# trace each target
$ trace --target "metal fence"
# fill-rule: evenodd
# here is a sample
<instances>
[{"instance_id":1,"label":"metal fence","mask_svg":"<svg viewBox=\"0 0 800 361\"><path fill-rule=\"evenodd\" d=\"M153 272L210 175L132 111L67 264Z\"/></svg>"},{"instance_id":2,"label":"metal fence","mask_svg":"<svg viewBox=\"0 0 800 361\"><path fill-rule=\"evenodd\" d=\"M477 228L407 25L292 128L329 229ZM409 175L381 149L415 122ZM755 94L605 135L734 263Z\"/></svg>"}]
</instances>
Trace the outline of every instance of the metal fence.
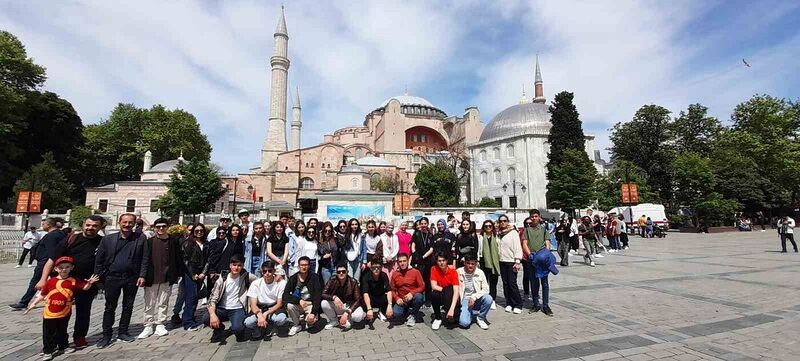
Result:
<instances>
[{"instance_id":1,"label":"metal fence","mask_svg":"<svg viewBox=\"0 0 800 361\"><path fill-rule=\"evenodd\" d=\"M22 239L24 235L24 231L18 230L20 231L0 231L0 263L9 263L17 261L22 251Z\"/></svg>"}]
</instances>

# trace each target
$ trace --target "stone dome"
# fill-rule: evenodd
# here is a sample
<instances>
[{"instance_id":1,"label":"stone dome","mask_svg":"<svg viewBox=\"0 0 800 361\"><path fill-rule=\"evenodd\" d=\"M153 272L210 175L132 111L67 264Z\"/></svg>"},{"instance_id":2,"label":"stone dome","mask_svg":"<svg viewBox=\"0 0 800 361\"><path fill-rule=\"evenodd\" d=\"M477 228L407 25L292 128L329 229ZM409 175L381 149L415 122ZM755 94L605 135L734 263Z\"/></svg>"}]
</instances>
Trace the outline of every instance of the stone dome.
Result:
<instances>
[{"instance_id":1,"label":"stone dome","mask_svg":"<svg viewBox=\"0 0 800 361\"><path fill-rule=\"evenodd\" d=\"M401 106L401 113L409 115L425 116L441 118L445 118L447 116L445 112L435 106L429 101L421 97L406 94L404 95L394 96L384 101L376 110L383 111L391 100L397 100Z\"/></svg>"},{"instance_id":2,"label":"stone dome","mask_svg":"<svg viewBox=\"0 0 800 361\"><path fill-rule=\"evenodd\" d=\"M174 159L175 160L170 160L162 162L152 167L147 173L157 173L161 172L166 173L171 173L176 169L178 164L180 160Z\"/></svg>"},{"instance_id":3,"label":"stone dome","mask_svg":"<svg viewBox=\"0 0 800 361\"><path fill-rule=\"evenodd\" d=\"M480 141L507 138L520 135L548 135L551 127L550 119L551 115L548 110L548 106L543 103L522 103L507 108L496 115L487 125L484 129L480 137Z\"/></svg>"}]
</instances>

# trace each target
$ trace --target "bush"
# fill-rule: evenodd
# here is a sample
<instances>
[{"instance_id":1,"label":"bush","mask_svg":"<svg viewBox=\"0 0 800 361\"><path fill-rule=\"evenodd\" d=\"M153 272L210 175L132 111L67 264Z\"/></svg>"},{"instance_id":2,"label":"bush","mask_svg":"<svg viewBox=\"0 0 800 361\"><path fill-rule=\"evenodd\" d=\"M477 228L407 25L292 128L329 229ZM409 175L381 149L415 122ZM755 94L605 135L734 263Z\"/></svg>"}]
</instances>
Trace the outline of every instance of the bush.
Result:
<instances>
[{"instance_id":1,"label":"bush","mask_svg":"<svg viewBox=\"0 0 800 361\"><path fill-rule=\"evenodd\" d=\"M478 205L479 207L492 208L498 208L502 206L495 200L495 199L487 197L483 197L480 201Z\"/></svg>"},{"instance_id":2,"label":"bush","mask_svg":"<svg viewBox=\"0 0 800 361\"><path fill-rule=\"evenodd\" d=\"M90 216L96 213L95 210L90 207L84 206L76 206L71 209L69 220L69 226L75 229L81 229L84 220Z\"/></svg>"},{"instance_id":3,"label":"bush","mask_svg":"<svg viewBox=\"0 0 800 361\"><path fill-rule=\"evenodd\" d=\"M742 207L737 201L723 198L721 194L714 192L697 204L696 208L699 214L701 220L703 220L706 226L711 227L717 226L732 225L734 222L735 213Z\"/></svg>"},{"instance_id":4,"label":"bush","mask_svg":"<svg viewBox=\"0 0 800 361\"><path fill-rule=\"evenodd\" d=\"M168 231L168 234L181 237L181 236L185 235L187 228L186 226L180 224L176 224L168 228L167 233Z\"/></svg>"}]
</instances>

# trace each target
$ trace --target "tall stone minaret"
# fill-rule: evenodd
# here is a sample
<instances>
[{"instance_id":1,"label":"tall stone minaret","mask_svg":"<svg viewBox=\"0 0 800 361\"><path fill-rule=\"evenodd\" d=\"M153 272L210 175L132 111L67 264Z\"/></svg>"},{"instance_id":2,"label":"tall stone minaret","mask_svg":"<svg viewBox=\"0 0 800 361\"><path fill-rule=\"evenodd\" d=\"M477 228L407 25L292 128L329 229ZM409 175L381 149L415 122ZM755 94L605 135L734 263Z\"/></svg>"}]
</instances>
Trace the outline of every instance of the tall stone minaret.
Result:
<instances>
[{"instance_id":1,"label":"tall stone minaret","mask_svg":"<svg viewBox=\"0 0 800 361\"><path fill-rule=\"evenodd\" d=\"M292 106L293 118L291 124L291 150L295 150L300 148L301 129L302 125L301 120L301 109L299 93L299 86L296 90L295 95L293 99L293 108Z\"/></svg>"},{"instance_id":2,"label":"tall stone minaret","mask_svg":"<svg viewBox=\"0 0 800 361\"><path fill-rule=\"evenodd\" d=\"M543 93L543 86L538 57L538 53L536 57L535 74L535 90L534 99L531 101L534 103L545 103L545 99Z\"/></svg>"},{"instance_id":3,"label":"tall stone minaret","mask_svg":"<svg viewBox=\"0 0 800 361\"><path fill-rule=\"evenodd\" d=\"M287 75L290 64L288 57L288 35L283 6L282 7L274 37L275 42L273 55L270 60L271 68L271 88L269 125L268 132L262 147L262 153L261 170L267 172L275 171L278 154L287 150L286 135Z\"/></svg>"}]
</instances>

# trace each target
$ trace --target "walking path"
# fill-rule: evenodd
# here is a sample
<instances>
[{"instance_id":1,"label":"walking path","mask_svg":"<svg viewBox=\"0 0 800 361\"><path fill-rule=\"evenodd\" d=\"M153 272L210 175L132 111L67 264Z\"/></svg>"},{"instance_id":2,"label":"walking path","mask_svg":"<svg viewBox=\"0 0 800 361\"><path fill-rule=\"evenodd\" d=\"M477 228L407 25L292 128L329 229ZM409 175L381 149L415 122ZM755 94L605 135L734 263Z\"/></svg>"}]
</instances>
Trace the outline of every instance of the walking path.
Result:
<instances>
[{"instance_id":1,"label":"walking path","mask_svg":"<svg viewBox=\"0 0 800 361\"><path fill-rule=\"evenodd\" d=\"M223 345L209 343L210 329L192 333L176 329L163 338L155 337L127 344L118 342L105 349L88 348L71 355L56 357L65 360L273 360L277 359L332 360L467 360L636 360L800 360L800 254L780 254L777 233L762 232L711 234L670 234L664 239L631 238L632 249L597 260L597 268L584 266L580 256L573 257L572 265L551 278L551 305L556 317L547 317L541 313L514 315L503 312L501 307L489 313L490 330L484 331L474 326L470 330L441 328L437 331L430 330L430 311L426 310L425 323L412 328L399 326L389 329L385 323L376 322L374 330L357 327L347 333L339 330L302 332L294 337L286 337L286 329L271 341L236 343L233 336ZM13 269L13 264L0 265L0 281L3 285L0 332L0 360L36 360L41 346L41 307L26 316L5 306L18 300L27 285L32 268ZM104 300L95 301L89 340L92 345L98 338ZM141 331L142 303L140 290L130 334L136 335Z\"/></svg>"}]
</instances>

